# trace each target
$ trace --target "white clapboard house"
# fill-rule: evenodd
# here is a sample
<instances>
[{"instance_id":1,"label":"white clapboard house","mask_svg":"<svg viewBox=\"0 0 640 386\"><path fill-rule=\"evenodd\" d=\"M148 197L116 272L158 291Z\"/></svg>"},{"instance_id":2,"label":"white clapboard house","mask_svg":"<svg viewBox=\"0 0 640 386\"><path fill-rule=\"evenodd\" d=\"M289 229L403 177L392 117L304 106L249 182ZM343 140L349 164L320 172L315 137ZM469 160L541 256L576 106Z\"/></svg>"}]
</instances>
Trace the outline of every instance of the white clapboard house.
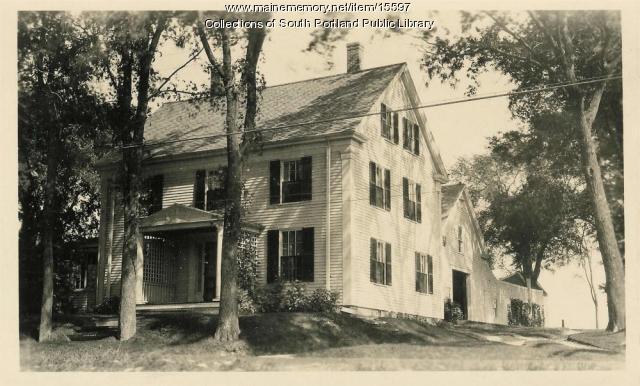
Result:
<instances>
[{"instance_id":1,"label":"white clapboard house","mask_svg":"<svg viewBox=\"0 0 640 386\"><path fill-rule=\"evenodd\" d=\"M360 68L362 48L356 42L347 46L347 73L268 87L262 92L258 128L288 127L263 132L261 149L250 154L244 168L245 247L255 251L258 262L260 284L276 279L304 281L309 291L322 287L337 292L344 311L373 315L394 314L442 318L445 298L452 298L462 304L468 319L506 324L506 305L512 297L527 298L524 286L497 280L482 259L482 236L463 185L449 185L446 171L423 111L412 108L421 105L406 63L367 69ZM167 102L149 117L145 129L145 141L157 144L145 148L144 168L146 183L151 192L147 216L142 219L143 244L138 271L138 307L216 306L220 292L220 262L223 224L221 171L226 163L225 136L206 137L224 133L224 109L213 109L207 101L197 102ZM123 240L123 210L116 182L118 158L108 158L99 163L102 187L102 209L96 281L96 302L119 294ZM535 289L536 302L542 304L542 289Z\"/></svg>"}]
</instances>

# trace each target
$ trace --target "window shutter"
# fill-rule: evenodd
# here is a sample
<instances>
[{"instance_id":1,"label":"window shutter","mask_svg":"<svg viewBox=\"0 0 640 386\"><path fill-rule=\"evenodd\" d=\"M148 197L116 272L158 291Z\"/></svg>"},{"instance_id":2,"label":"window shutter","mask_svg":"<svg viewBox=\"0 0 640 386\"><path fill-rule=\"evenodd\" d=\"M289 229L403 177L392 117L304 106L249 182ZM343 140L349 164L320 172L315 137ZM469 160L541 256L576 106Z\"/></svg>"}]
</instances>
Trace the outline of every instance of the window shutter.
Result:
<instances>
[{"instance_id":1,"label":"window shutter","mask_svg":"<svg viewBox=\"0 0 640 386\"><path fill-rule=\"evenodd\" d=\"M302 247L303 251L302 256L302 262L301 266L302 270L301 275L301 281L314 281L314 228L302 228Z\"/></svg>"},{"instance_id":2,"label":"window shutter","mask_svg":"<svg viewBox=\"0 0 640 386\"><path fill-rule=\"evenodd\" d=\"M194 207L200 209L205 210L205 180L206 174L205 170L197 170L195 175L194 194Z\"/></svg>"},{"instance_id":3,"label":"window shutter","mask_svg":"<svg viewBox=\"0 0 640 386\"><path fill-rule=\"evenodd\" d=\"M414 126L414 153L417 155L421 154L420 153L420 132L419 127L416 123Z\"/></svg>"},{"instance_id":4,"label":"window shutter","mask_svg":"<svg viewBox=\"0 0 640 386\"><path fill-rule=\"evenodd\" d=\"M421 187L420 183L415 185L416 190L415 195L416 193L416 221L420 223L421 221Z\"/></svg>"},{"instance_id":5,"label":"window shutter","mask_svg":"<svg viewBox=\"0 0 640 386\"><path fill-rule=\"evenodd\" d=\"M279 230L269 230L267 233L267 283L271 283L275 281L278 275L278 261L279 239Z\"/></svg>"},{"instance_id":6,"label":"window shutter","mask_svg":"<svg viewBox=\"0 0 640 386\"><path fill-rule=\"evenodd\" d=\"M377 243L376 239L372 238L370 240L370 281L375 282L376 282L376 272L377 252Z\"/></svg>"},{"instance_id":7,"label":"window shutter","mask_svg":"<svg viewBox=\"0 0 640 386\"><path fill-rule=\"evenodd\" d=\"M408 149L410 148L408 142L408 137L409 123L407 118L405 117L403 117L403 148Z\"/></svg>"},{"instance_id":8,"label":"window shutter","mask_svg":"<svg viewBox=\"0 0 640 386\"><path fill-rule=\"evenodd\" d=\"M433 295L433 289L434 285L433 280L433 265L432 256L428 254L427 258L427 262L428 282L428 292Z\"/></svg>"},{"instance_id":9,"label":"window shutter","mask_svg":"<svg viewBox=\"0 0 640 386\"><path fill-rule=\"evenodd\" d=\"M391 186L390 182L391 180L390 175L390 171L389 169L385 169L384 176L385 176L384 187L385 191L384 192L385 198L384 196L385 208L386 210L390 211L391 207Z\"/></svg>"},{"instance_id":10,"label":"window shutter","mask_svg":"<svg viewBox=\"0 0 640 386\"><path fill-rule=\"evenodd\" d=\"M386 105L382 103L381 106L380 114L381 122L381 135L385 136L384 135L386 126L387 126L387 118Z\"/></svg>"},{"instance_id":11,"label":"window shutter","mask_svg":"<svg viewBox=\"0 0 640 386\"><path fill-rule=\"evenodd\" d=\"M376 186L375 182L376 178L376 165L374 162L370 162L370 204L375 206L376 202Z\"/></svg>"},{"instance_id":12,"label":"window shutter","mask_svg":"<svg viewBox=\"0 0 640 386\"><path fill-rule=\"evenodd\" d=\"M416 280L415 287L416 291L420 292L421 290L421 281L420 268L419 270L420 264L420 255L416 251L415 256L415 264Z\"/></svg>"},{"instance_id":13,"label":"window shutter","mask_svg":"<svg viewBox=\"0 0 640 386\"><path fill-rule=\"evenodd\" d=\"M398 129L399 124L398 119L399 121L398 113L394 113L393 116L393 142L396 144L400 143L399 142L399 127Z\"/></svg>"},{"instance_id":14,"label":"window shutter","mask_svg":"<svg viewBox=\"0 0 640 386\"><path fill-rule=\"evenodd\" d=\"M280 174L280 160L274 160L270 162L270 204L276 204L280 203L280 179L281 181Z\"/></svg>"},{"instance_id":15,"label":"window shutter","mask_svg":"<svg viewBox=\"0 0 640 386\"><path fill-rule=\"evenodd\" d=\"M300 166L299 170L300 176L300 187L299 194L300 192L299 200L312 200L312 157L303 157L300 162Z\"/></svg>"},{"instance_id":16,"label":"window shutter","mask_svg":"<svg viewBox=\"0 0 640 386\"><path fill-rule=\"evenodd\" d=\"M392 284L392 280L391 249L391 244L389 243L385 243L386 267L385 284L390 285Z\"/></svg>"},{"instance_id":17,"label":"window shutter","mask_svg":"<svg viewBox=\"0 0 640 386\"><path fill-rule=\"evenodd\" d=\"M408 183L408 179L405 177L403 177L403 201L404 215L405 217L409 217L409 198Z\"/></svg>"}]
</instances>

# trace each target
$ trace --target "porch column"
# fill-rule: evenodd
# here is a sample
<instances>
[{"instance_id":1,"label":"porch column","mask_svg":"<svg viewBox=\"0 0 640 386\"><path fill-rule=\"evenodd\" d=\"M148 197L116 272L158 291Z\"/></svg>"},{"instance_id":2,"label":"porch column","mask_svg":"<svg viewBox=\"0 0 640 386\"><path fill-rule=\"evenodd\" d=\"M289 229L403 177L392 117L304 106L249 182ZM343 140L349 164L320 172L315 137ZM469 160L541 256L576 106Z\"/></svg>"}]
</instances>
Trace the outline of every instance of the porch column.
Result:
<instances>
[{"instance_id":1,"label":"porch column","mask_svg":"<svg viewBox=\"0 0 640 386\"><path fill-rule=\"evenodd\" d=\"M221 283L221 269L222 251L223 233L223 229L222 225L216 227L216 235L217 239L216 248L216 281L215 285L216 291L216 299L220 299Z\"/></svg>"}]
</instances>

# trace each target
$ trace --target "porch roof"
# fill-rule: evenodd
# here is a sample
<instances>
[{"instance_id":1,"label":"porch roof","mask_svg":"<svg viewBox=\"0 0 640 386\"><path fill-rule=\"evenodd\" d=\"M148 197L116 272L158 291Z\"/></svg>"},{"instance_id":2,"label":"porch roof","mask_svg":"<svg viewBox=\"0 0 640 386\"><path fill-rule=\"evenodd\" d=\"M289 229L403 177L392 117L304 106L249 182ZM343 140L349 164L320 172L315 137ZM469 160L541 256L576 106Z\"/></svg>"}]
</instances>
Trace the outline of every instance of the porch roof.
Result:
<instances>
[{"instance_id":1,"label":"porch roof","mask_svg":"<svg viewBox=\"0 0 640 386\"><path fill-rule=\"evenodd\" d=\"M212 227L222 227L224 222L224 215L219 211L215 211L211 212L176 203L142 219L141 224L142 231L147 232L152 232L176 230L192 229ZM248 231L259 232L264 228L261 224L242 223L243 229Z\"/></svg>"}]
</instances>

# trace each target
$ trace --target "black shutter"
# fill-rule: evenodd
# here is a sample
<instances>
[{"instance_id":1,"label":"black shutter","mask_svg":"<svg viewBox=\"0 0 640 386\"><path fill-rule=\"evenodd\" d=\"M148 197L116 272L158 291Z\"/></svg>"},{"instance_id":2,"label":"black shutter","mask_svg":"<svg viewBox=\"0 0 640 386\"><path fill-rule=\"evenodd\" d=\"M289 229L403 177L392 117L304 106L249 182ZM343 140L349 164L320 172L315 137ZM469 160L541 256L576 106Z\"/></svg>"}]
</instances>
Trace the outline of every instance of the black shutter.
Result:
<instances>
[{"instance_id":1,"label":"black shutter","mask_svg":"<svg viewBox=\"0 0 640 386\"><path fill-rule=\"evenodd\" d=\"M280 204L280 160L274 160L270 162L270 204Z\"/></svg>"},{"instance_id":2,"label":"black shutter","mask_svg":"<svg viewBox=\"0 0 640 386\"><path fill-rule=\"evenodd\" d=\"M392 273L391 244L387 243L385 243L385 247L386 261L385 260L386 268L385 283L383 284L390 285L392 284Z\"/></svg>"},{"instance_id":3,"label":"black shutter","mask_svg":"<svg viewBox=\"0 0 640 386\"><path fill-rule=\"evenodd\" d=\"M302 228L302 257L301 272L300 281L314 281L314 228Z\"/></svg>"},{"instance_id":4,"label":"black shutter","mask_svg":"<svg viewBox=\"0 0 640 386\"><path fill-rule=\"evenodd\" d=\"M391 187L390 182L391 180L390 175L390 171L389 169L385 169L384 176L385 176L384 187L384 201L385 209L389 211L390 211L391 207Z\"/></svg>"},{"instance_id":5,"label":"black shutter","mask_svg":"<svg viewBox=\"0 0 640 386\"><path fill-rule=\"evenodd\" d=\"M433 294L433 289L434 285L433 280L433 265L432 256L428 254L427 259L427 273L428 285L427 283L428 289L428 293Z\"/></svg>"},{"instance_id":6,"label":"black shutter","mask_svg":"<svg viewBox=\"0 0 640 386\"><path fill-rule=\"evenodd\" d=\"M415 256L415 275L416 279L415 288L418 293L421 289L420 282L421 277L419 268L420 264L420 256L416 251Z\"/></svg>"},{"instance_id":7,"label":"black shutter","mask_svg":"<svg viewBox=\"0 0 640 386\"><path fill-rule=\"evenodd\" d=\"M420 223L421 221L421 187L420 183L415 185L416 193L415 191L416 199L416 221Z\"/></svg>"},{"instance_id":8,"label":"black shutter","mask_svg":"<svg viewBox=\"0 0 640 386\"><path fill-rule=\"evenodd\" d=\"M398 119L399 121L398 113L394 113L393 116L393 142L396 144L400 143L399 142L399 131L398 127L399 125Z\"/></svg>"},{"instance_id":9,"label":"black shutter","mask_svg":"<svg viewBox=\"0 0 640 386\"><path fill-rule=\"evenodd\" d=\"M420 132L419 127L416 123L414 126L414 153L417 155L421 154L420 153Z\"/></svg>"},{"instance_id":10,"label":"black shutter","mask_svg":"<svg viewBox=\"0 0 640 386\"><path fill-rule=\"evenodd\" d=\"M404 215L405 217L409 217L409 198L408 183L408 179L404 177L403 178L403 201Z\"/></svg>"},{"instance_id":11,"label":"black shutter","mask_svg":"<svg viewBox=\"0 0 640 386\"><path fill-rule=\"evenodd\" d=\"M279 239L279 230L269 230L267 233L267 283L271 283L275 281L278 275L278 261Z\"/></svg>"},{"instance_id":12,"label":"black shutter","mask_svg":"<svg viewBox=\"0 0 640 386\"><path fill-rule=\"evenodd\" d=\"M408 137L409 123L407 118L405 117L403 117L403 148L407 149L411 148L410 147L408 143L409 142Z\"/></svg>"},{"instance_id":13,"label":"black shutter","mask_svg":"<svg viewBox=\"0 0 640 386\"><path fill-rule=\"evenodd\" d=\"M312 200L312 157L303 157L300 161L300 181L299 200Z\"/></svg>"},{"instance_id":14,"label":"black shutter","mask_svg":"<svg viewBox=\"0 0 640 386\"><path fill-rule=\"evenodd\" d=\"M375 182L376 176L376 165L374 162L370 162L370 204L372 205L376 205L376 186Z\"/></svg>"},{"instance_id":15,"label":"black shutter","mask_svg":"<svg viewBox=\"0 0 640 386\"><path fill-rule=\"evenodd\" d=\"M197 170L195 175L194 194L194 207L200 209L205 209L205 178L206 174L205 170Z\"/></svg>"},{"instance_id":16,"label":"black shutter","mask_svg":"<svg viewBox=\"0 0 640 386\"><path fill-rule=\"evenodd\" d=\"M381 104L380 114L381 122L381 135L384 136L385 136L385 129L387 125L387 117L386 106L385 104Z\"/></svg>"},{"instance_id":17,"label":"black shutter","mask_svg":"<svg viewBox=\"0 0 640 386\"><path fill-rule=\"evenodd\" d=\"M377 243L376 239L372 238L370 240L370 281L375 282L376 282L377 252Z\"/></svg>"},{"instance_id":18,"label":"black shutter","mask_svg":"<svg viewBox=\"0 0 640 386\"><path fill-rule=\"evenodd\" d=\"M154 176L151 183L152 205L150 213L156 212L162 209L163 205L163 174L158 175Z\"/></svg>"}]
</instances>

